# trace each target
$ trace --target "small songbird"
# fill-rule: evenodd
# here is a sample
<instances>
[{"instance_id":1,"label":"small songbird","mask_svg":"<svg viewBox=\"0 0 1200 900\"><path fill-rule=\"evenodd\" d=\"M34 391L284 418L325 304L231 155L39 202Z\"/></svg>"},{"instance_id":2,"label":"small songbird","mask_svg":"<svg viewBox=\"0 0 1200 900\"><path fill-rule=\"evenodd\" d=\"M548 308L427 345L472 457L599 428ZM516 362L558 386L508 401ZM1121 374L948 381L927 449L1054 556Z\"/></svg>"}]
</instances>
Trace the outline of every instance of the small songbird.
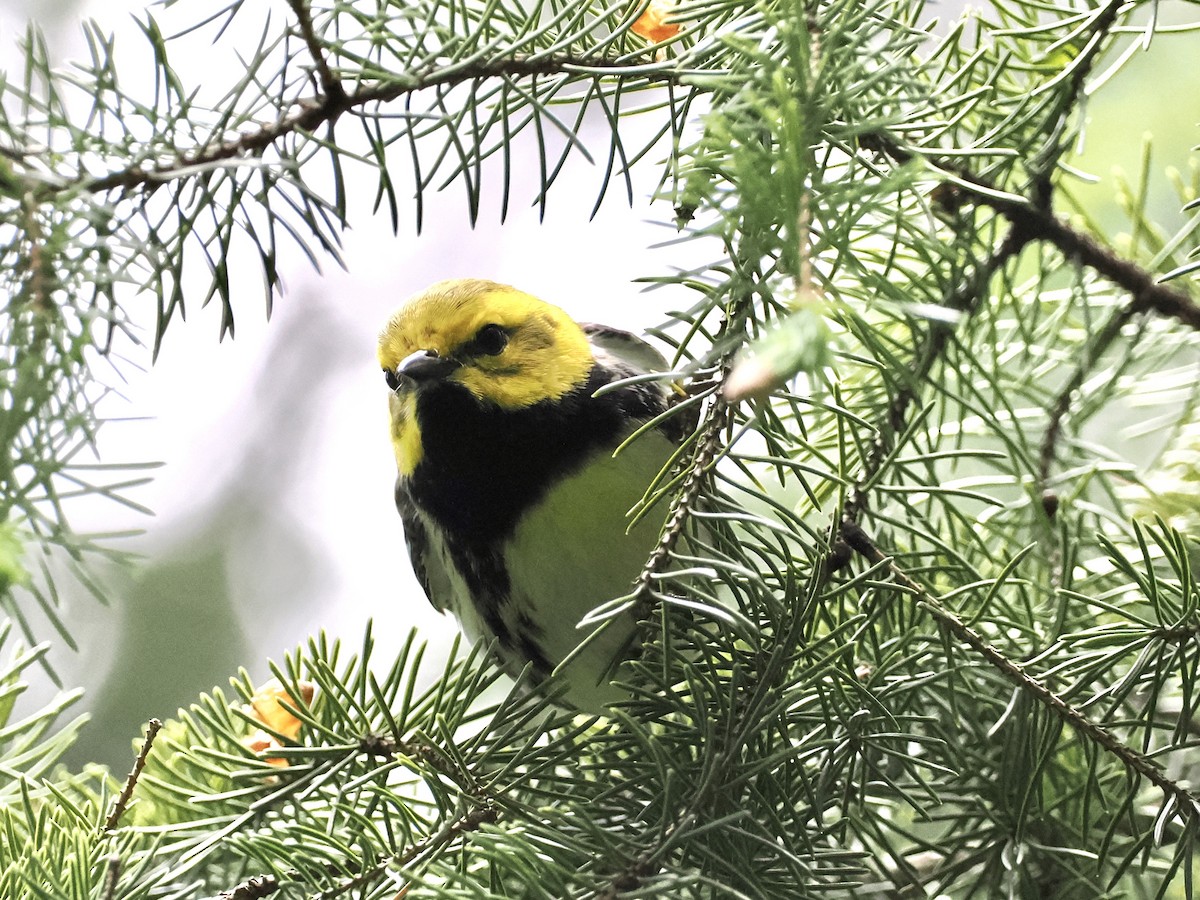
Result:
<instances>
[{"instance_id":1,"label":"small songbird","mask_svg":"<svg viewBox=\"0 0 1200 900\"><path fill-rule=\"evenodd\" d=\"M491 640L500 664L513 676L529 666L535 683L543 681L596 627L579 623L592 610L627 593L653 550L663 524L666 504L660 503L631 527L630 514L690 429L683 415L668 416L613 454L639 427L668 411L679 398L678 388L661 380L645 380L597 393L604 386L634 376L668 369L657 350L630 333L599 325L577 323L561 309L507 285L473 279L441 281L409 300L389 321L380 337L378 355L390 394L391 435L399 473L395 494L414 571L435 608L452 611L471 640ZM592 712L619 696L608 683L620 658L629 651L635 623L632 614L623 612L565 665L566 703Z\"/></svg>"}]
</instances>

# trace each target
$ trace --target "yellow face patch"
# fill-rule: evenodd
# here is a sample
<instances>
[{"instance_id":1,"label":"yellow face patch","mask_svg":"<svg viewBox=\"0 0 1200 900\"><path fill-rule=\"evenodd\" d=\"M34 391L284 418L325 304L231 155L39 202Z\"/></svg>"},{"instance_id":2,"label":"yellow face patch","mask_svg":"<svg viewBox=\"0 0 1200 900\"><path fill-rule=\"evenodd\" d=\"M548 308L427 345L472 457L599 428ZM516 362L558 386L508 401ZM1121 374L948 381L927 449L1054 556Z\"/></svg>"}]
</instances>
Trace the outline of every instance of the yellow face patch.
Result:
<instances>
[{"instance_id":1,"label":"yellow face patch","mask_svg":"<svg viewBox=\"0 0 1200 900\"><path fill-rule=\"evenodd\" d=\"M506 285L480 280L469 279L439 282L412 299L393 316L380 337L378 357L385 370L394 371L403 360L417 351L434 351L438 356L456 359L461 365L446 377L463 385L479 399L509 409L523 408L538 402L559 398L584 381L594 361L585 332L561 309ZM499 325L509 337L505 348L495 355L467 353L466 348L486 325ZM397 432L393 411L393 439ZM419 448L419 435L413 438Z\"/></svg>"},{"instance_id":2,"label":"yellow face patch","mask_svg":"<svg viewBox=\"0 0 1200 900\"><path fill-rule=\"evenodd\" d=\"M408 477L414 472L423 454L420 431L416 416L416 396L411 390L404 392L392 392L389 397L389 406L391 418L391 434L396 461L401 476Z\"/></svg>"}]
</instances>

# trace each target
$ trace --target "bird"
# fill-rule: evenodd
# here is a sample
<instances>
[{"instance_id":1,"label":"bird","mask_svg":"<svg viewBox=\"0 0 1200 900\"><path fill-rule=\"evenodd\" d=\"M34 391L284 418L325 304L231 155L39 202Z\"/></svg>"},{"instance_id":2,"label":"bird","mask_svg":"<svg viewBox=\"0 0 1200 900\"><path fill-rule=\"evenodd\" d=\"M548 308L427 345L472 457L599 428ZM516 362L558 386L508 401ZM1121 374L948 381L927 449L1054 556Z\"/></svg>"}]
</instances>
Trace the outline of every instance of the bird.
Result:
<instances>
[{"instance_id":1,"label":"bird","mask_svg":"<svg viewBox=\"0 0 1200 900\"><path fill-rule=\"evenodd\" d=\"M670 378L627 380L669 369L665 358L645 340L619 328L575 321L565 310L513 287L481 278L442 280L410 298L390 317L379 338L378 356L388 391L391 437L398 473L394 494L411 565L431 604L455 615L469 640L488 642L500 667L515 677L524 673L536 690L561 666L555 700L569 707L596 713L627 694L611 680L636 640L636 616L631 608L580 626L591 611L629 594L659 540L668 505L661 499L635 522L630 516L660 474L669 469L690 428L682 391Z\"/></svg>"}]
</instances>

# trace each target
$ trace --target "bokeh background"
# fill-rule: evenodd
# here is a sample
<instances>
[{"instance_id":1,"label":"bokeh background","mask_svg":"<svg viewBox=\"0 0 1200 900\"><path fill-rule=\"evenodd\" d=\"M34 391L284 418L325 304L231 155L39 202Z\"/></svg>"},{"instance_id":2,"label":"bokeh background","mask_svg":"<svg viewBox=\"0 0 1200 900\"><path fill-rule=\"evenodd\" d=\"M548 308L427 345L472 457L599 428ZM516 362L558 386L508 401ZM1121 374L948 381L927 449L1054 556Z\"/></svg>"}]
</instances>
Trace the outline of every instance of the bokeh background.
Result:
<instances>
[{"instance_id":1,"label":"bokeh background","mask_svg":"<svg viewBox=\"0 0 1200 900\"><path fill-rule=\"evenodd\" d=\"M67 761L74 766L100 761L122 771L131 759L131 743L151 716L167 717L244 666L258 680L268 677L268 663L321 630L355 648L373 618L379 658L386 658L414 626L439 649L453 639L455 625L429 608L411 574L392 497L394 466L386 430L386 389L374 359L375 338L386 317L403 299L441 277L478 276L509 282L567 308L574 316L638 330L655 324L690 298L666 290L648 291L634 281L702 263L703 248L674 245L670 204L649 202L656 172L647 166L636 180L632 209L617 190L590 219L603 170L576 154L550 196L544 223L523 201L536 194L536 172L516 172L508 220L500 224L497 178L473 230L458 186L428 197L423 231L417 236L411 214L394 236L386 217L370 215L371 178L363 172L344 245L345 270L328 261L319 274L297 253L281 265L287 287L268 320L257 272L246 268L234 340L218 341L220 309L189 307L187 321L172 324L153 366L147 347L120 346L121 361L100 374L117 391L104 402L100 454L105 463L161 461L152 481L129 494L154 515L89 497L67 508L77 532L139 531L113 545L136 555L129 565L100 567L106 605L64 579L63 618L79 649L57 640L49 658L62 686L85 686L90 722ZM1181 221L1180 203L1161 172L1197 164L1191 148L1200 142L1200 35L1161 36L1090 101L1087 137L1073 165L1095 178L1073 189L1086 211L1112 234L1128 228L1118 200L1122 175L1137 178L1146 132L1153 139L1151 217L1169 224ZM64 65L84 52L78 20L91 16L129 52L127 81L146 71L132 17L143 4L70 0L0 0L0 69L20 70L17 44L31 18L45 31L54 56ZM222 70L211 50L199 45L172 58L186 83ZM154 15L181 24L208 13L194 4L177 4ZM586 124L585 143L603 159L608 125L602 119ZM153 301L142 297L129 310L152 340ZM1187 21L1195 9L1179 2L1162 4L1163 21ZM28 693L30 706L58 690L47 675ZM929 4L930 16L957 17L964 3ZM39 636L53 637L53 627L41 622Z\"/></svg>"}]
</instances>

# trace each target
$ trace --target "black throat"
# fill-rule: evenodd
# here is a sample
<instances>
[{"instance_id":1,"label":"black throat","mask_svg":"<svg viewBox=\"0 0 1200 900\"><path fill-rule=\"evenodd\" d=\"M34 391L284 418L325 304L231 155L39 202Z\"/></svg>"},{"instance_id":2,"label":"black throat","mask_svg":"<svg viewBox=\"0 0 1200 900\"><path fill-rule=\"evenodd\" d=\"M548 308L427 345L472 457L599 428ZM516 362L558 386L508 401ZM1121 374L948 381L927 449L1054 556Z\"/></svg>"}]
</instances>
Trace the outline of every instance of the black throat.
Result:
<instances>
[{"instance_id":1,"label":"black throat","mask_svg":"<svg viewBox=\"0 0 1200 900\"><path fill-rule=\"evenodd\" d=\"M595 365L586 381L563 397L512 411L480 400L454 381L423 385L417 401L417 418L421 434L422 458L405 486L412 499L458 543L477 546L492 545L510 535L523 512L538 502L557 480L578 467L600 448L613 448L637 422L655 414L652 392L618 390L593 398L594 392L612 378L606 371Z\"/></svg>"}]
</instances>

